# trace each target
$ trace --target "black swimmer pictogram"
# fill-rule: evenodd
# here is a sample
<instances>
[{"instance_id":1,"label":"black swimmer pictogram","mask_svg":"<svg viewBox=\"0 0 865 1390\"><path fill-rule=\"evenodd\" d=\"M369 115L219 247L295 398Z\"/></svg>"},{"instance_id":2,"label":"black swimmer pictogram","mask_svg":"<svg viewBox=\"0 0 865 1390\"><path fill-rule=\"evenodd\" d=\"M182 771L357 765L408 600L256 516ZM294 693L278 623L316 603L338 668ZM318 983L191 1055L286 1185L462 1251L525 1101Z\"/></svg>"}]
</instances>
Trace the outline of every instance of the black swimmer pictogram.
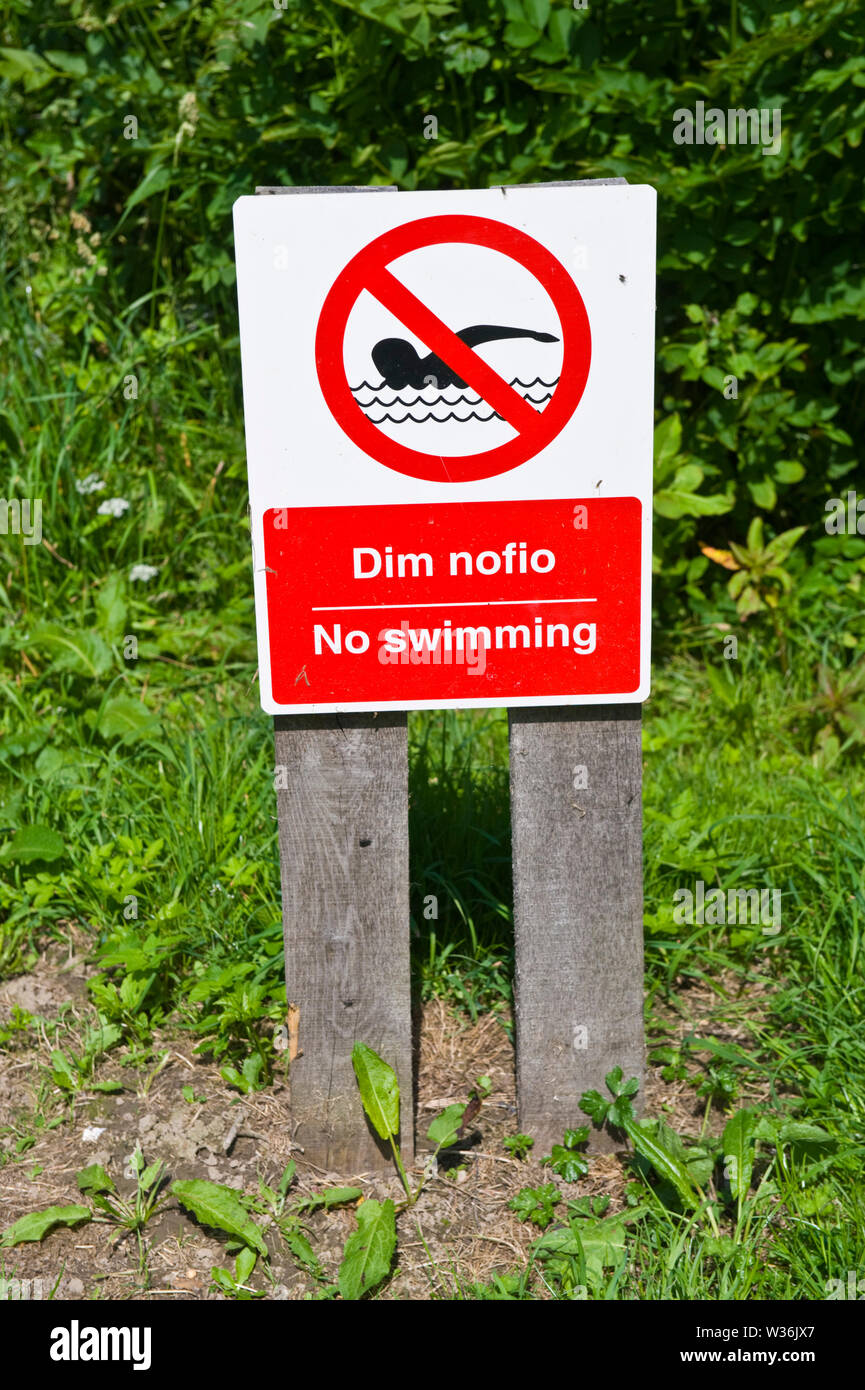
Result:
<instances>
[{"instance_id":1,"label":"black swimmer pictogram","mask_svg":"<svg viewBox=\"0 0 865 1390\"><path fill-rule=\"evenodd\" d=\"M386 338L376 343L371 350L371 357L387 386L397 391L409 387L420 390L428 383L440 390L452 385L464 390L467 385L446 362L434 353L421 357L411 343L399 338ZM517 338L529 338L542 343L559 342L554 335L526 329L487 325L475 325L460 330L456 335L469 349L493 341Z\"/></svg>"}]
</instances>

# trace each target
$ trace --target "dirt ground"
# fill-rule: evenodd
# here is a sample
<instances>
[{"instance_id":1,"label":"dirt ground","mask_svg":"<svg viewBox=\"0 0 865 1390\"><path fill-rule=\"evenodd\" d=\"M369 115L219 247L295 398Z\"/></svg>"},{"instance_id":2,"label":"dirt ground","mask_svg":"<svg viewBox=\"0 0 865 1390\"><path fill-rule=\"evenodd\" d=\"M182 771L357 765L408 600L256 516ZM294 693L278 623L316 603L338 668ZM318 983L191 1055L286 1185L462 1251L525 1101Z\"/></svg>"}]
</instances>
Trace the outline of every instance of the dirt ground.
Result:
<instances>
[{"instance_id":1,"label":"dirt ground","mask_svg":"<svg viewBox=\"0 0 865 1390\"><path fill-rule=\"evenodd\" d=\"M189 1034L157 1035L152 1060L142 1067L124 1066L124 1048L114 1048L98 1064L97 1079L123 1082L119 1094L80 1093L70 1102L51 1081L49 1061L57 1018L72 1037L93 1015L86 996L86 964L53 948L32 973L0 985L0 1023L19 1005L39 1020L37 1043L32 1028L0 1053L0 1232L28 1212L54 1205L85 1204L74 1179L78 1169L101 1163L124 1196L134 1190L128 1159L138 1144L148 1163L163 1159L170 1179L204 1178L254 1193L259 1178L274 1187L290 1158L297 1162L296 1193L352 1182L368 1196L402 1198L398 1177L324 1173L312 1167L293 1143L288 1088L284 1081L245 1097L222 1081L218 1066L193 1054ZM420 1026L417 1122L419 1150L429 1121L448 1104L465 1100L478 1075L490 1076L493 1087L472 1127L478 1139L449 1173L440 1168L414 1208L398 1216L397 1271L378 1298L419 1300L458 1297L470 1284L525 1268L538 1228L519 1221L506 1204L522 1187L551 1181L539 1153L522 1162L509 1156L501 1140L517 1131L513 1048L498 1016L486 1015L473 1024L437 1000L424 1005ZM146 1226L147 1276L141 1276L135 1237L116 1238L117 1228L105 1221L51 1232L42 1241L0 1250L0 1279L30 1281L30 1296L60 1299L211 1299L224 1297L211 1282L212 1266L234 1267L221 1233L204 1228L173 1202ZM761 1011L769 985L758 980L736 998L684 983L675 1007L654 1022L652 1044L672 1043L691 1032L725 1041L746 1041L745 1017ZM703 1125L705 1105L686 1081L664 1082L660 1067L648 1068L644 1113L661 1116L681 1134L696 1136ZM269 1280L260 1261L249 1283L270 1298L300 1300L316 1286L294 1263L277 1231L264 1232L271 1254ZM625 1207L627 1154L595 1156L579 1184L560 1184L566 1198L607 1193L612 1213ZM312 1246L333 1283L346 1239L356 1224L350 1208L315 1213L305 1222ZM706 1128L717 1134L725 1123L722 1111L711 1110ZM765 1098L756 1091L740 1096L739 1105ZM193 1086L195 1100L184 1100L182 1087Z\"/></svg>"}]
</instances>

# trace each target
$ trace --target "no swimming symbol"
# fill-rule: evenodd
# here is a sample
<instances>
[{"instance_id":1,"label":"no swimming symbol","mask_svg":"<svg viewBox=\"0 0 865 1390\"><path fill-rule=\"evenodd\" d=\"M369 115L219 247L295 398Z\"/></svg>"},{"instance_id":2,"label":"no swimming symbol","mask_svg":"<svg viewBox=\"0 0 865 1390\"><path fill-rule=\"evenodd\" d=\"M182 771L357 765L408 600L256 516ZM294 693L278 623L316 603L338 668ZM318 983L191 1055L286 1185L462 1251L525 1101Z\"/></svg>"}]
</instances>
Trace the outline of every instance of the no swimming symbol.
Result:
<instances>
[{"instance_id":1,"label":"no swimming symbol","mask_svg":"<svg viewBox=\"0 0 865 1390\"><path fill-rule=\"evenodd\" d=\"M344 432L363 452L388 467L408 476L443 482L464 482L502 474L536 456L556 438L573 414L585 388L591 356L591 334L581 293L559 261L535 239L506 223L469 215L445 215L420 219L378 236L351 260L337 278L325 300L318 323L315 350L318 379L327 405ZM522 337L540 344L557 342L559 336L527 327L479 324L454 331L389 269L390 262L412 251L449 244L485 247L509 257L533 277L552 302L561 328L562 365L557 381L545 381L541 371L534 380L505 379L474 349L484 343ZM475 409L465 419L502 419L516 435L493 448L446 455L422 452L388 436L379 426L384 420L366 413L357 385L353 390L346 373L344 347L349 316L364 290L430 350L424 358L405 339L389 338L370 344L370 358L382 377L381 384L361 383L372 391L455 387L471 389L475 396L461 398ZM430 404L428 397L399 398L402 405ZM460 429L461 416L451 416L447 429ZM515 387L536 388L533 394L522 395Z\"/></svg>"}]
</instances>

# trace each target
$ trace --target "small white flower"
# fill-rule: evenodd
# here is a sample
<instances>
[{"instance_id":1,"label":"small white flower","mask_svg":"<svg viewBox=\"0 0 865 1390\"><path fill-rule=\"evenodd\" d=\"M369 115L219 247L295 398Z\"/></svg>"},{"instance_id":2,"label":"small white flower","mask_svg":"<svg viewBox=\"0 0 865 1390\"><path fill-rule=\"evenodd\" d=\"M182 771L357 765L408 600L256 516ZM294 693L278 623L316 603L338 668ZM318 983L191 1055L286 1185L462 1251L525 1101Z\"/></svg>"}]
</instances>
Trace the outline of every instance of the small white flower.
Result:
<instances>
[{"instance_id":1,"label":"small white flower","mask_svg":"<svg viewBox=\"0 0 865 1390\"><path fill-rule=\"evenodd\" d=\"M91 472L86 477L75 482L75 487L77 492L82 495L87 495L101 491L105 488L106 484L95 472Z\"/></svg>"},{"instance_id":2,"label":"small white flower","mask_svg":"<svg viewBox=\"0 0 865 1390\"><path fill-rule=\"evenodd\" d=\"M146 564L136 564L131 569L129 575L130 582L147 582L154 578L158 573L158 567Z\"/></svg>"},{"instance_id":3,"label":"small white flower","mask_svg":"<svg viewBox=\"0 0 865 1390\"><path fill-rule=\"evenodd\" d=\"M109 515L119 519L129 508L130 504L126 499L120 498L110 498L100 504L97 510L99 515Z\"/></svg>"}]
</instances>

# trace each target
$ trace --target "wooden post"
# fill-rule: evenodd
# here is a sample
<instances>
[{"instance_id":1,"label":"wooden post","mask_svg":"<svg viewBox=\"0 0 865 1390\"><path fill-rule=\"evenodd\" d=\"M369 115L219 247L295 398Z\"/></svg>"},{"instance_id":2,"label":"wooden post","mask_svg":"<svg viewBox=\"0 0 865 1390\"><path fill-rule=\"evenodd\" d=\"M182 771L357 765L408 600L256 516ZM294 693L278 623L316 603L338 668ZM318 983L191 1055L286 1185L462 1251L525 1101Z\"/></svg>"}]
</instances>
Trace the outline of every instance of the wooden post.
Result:
<instances>
[{"instance_id":1,"label":"wooden post","mask_svg":"<svg viewBox=\"0 0 865 1390\"><path fill-rule=\"evenodd\" d=\"M300 1049L289 1070L295 1142L303 1148L305 1159L323 1169L346 1175L393 1166L390 1150L373 1132L364 1115L351 1062L352 1044L361 1040L381 1055L397 1072L401 1095L401 1152L405 1163L414 1159L414 1130L409 938L408 791L407 722L405 713L279 716L274 720L276 765L286 771L276 782L287 998L298 1009L296 1046ZM352 193L354 188L259 188L261 194Z\"/></svg>"},{"instance_id":2,"label":"wooden post","mask_svg":"<svg viewBox=\"0 0 865 1390\"><path fill-rule=\"evenodd\" d=\"M510 760L516 971L515 981L519 1128L535 1136L538 1155L561 1141L564 1129L589 1122L579 1109L580 1093L593 1087L607 1095L603 1077L616 1065L642 1082L644 1071L641 774L641 706L625 705L569 708L523 708L510 711ZM594 1152L617 1147L607 1134L591 1131Z\"/></svg>"},{"instance_id":3,"label":"wooden post","mask_svg":"<svg viewBox=\"0 0 865 1390\"><path fill-rule=\"evenodd\" d=\"M390 1149L379 1141L364 1117L351 1061L353 1042L362 1041L379 1053L397 1072L401 1093L401 1149L405 1162L413 1158L413 1111L409 939L408 802L407 721L405 713L279 716L275 718L275 761L285 772L277 797L288 1003L299 1008L297 1043L300 1050L290 1069L291 1105L295 1141L303 1148L305 1158L323 1169L347 1175L393 1165Z\"/></svg>"}]
</instances>

